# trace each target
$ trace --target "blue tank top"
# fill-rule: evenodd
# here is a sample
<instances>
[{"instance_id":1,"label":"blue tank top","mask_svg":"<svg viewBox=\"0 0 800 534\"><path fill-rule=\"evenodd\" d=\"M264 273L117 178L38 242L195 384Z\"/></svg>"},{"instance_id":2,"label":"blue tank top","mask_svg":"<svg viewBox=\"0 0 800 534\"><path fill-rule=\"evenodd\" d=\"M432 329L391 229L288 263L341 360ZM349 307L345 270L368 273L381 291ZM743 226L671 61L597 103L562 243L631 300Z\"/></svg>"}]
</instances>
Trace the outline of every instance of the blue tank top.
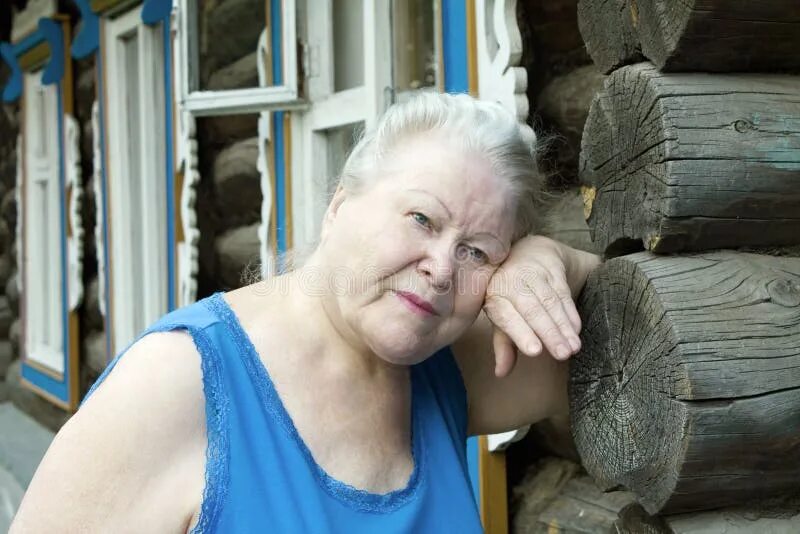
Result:
<instances>
[{"instance_id":1,"label":"blue tank top","mask_svg":"<svg viewBox=\"0 0 800 534\"><path fill-rule=\"evenodd\" d=\"M199 520L192 533L252 533L431 533L454 532L466 534L482 532L480 521L467 470L466 445L467 410L466 394L460 372L449 348L444 348L423 362L411 367L412 450L415 468L406 487L386 494L377 494L358 489L331 477L318 465L298 433L252 343L220 292L192 305L169 313L141 334L178 330L189 331L200 354L206 407L207 439L205 485ZM122 351L109 365L87 394L87 399L126 352Z\"/></svg>"}]
</instances>

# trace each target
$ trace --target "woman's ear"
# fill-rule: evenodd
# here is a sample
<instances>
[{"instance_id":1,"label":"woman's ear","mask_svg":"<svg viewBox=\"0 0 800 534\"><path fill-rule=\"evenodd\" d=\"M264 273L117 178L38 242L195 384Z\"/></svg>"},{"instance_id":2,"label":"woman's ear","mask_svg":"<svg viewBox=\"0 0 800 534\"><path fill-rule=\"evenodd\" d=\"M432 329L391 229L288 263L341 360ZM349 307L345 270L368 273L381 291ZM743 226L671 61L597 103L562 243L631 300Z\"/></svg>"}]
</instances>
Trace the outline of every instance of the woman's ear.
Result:
<instances>
[{"instance_id":1,"label":"woman's ear","mask_svg":"<svg viewBox=\"0 0 800 534\"><path fill-rule=\"evenodd\" d=\"M346 194L340 182L327 208L323 218L321 230L321 240L324 241L338 213L339 208L346 198Z\"/></svg>"}]
</instances>

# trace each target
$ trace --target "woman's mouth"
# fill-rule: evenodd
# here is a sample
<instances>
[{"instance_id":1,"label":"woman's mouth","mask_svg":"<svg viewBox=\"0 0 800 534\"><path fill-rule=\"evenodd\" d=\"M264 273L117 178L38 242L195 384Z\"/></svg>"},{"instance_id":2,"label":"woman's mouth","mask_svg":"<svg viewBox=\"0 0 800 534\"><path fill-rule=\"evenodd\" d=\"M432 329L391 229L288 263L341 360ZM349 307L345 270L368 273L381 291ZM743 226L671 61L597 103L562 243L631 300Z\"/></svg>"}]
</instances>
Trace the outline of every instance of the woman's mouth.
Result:
<instances>
[{"instance_id":1,"label":"woman's mouth","mask_svg":"<svg viewBox=\"0 0 800 534\"><path fill-rule=\"evenodd\" d=\"M396 294L404 304L413 312L425 316L438 315L431 303L413 293L402 291L395 291Z\"/></svg>"}]
</instances>

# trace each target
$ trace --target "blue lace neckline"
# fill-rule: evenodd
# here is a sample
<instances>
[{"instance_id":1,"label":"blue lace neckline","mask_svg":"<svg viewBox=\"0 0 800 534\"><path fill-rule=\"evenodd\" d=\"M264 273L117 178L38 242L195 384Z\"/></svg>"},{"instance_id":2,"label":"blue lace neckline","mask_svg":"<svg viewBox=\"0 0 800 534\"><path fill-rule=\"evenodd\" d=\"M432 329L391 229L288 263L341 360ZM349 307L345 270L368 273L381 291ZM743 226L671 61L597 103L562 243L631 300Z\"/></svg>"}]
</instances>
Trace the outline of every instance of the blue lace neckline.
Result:
<instances>
[{"instance_id":1,"label":"blue lace neckline","mask_svg":"<svg viewBox=\"0 0 800 534\"><path fill-rule=\"evenodd\" d=\"M216 293L207 299L208 306L225 324L232 339L239 350L248 372L254 379L258 394L264 406L298 447L321 486L331 496L360 511L375 513L388 513L398 509L416 497L425 477L424 462L423 436L418 399L418 382L415 378L415 367L411 366L409 375L411 390L411 449L414 468L406 487L382 495L356 488L332 477L317 463L307 446L299 434L250 338L245 331L237 317L221 293Z\"/></svg>"}]
</instances>

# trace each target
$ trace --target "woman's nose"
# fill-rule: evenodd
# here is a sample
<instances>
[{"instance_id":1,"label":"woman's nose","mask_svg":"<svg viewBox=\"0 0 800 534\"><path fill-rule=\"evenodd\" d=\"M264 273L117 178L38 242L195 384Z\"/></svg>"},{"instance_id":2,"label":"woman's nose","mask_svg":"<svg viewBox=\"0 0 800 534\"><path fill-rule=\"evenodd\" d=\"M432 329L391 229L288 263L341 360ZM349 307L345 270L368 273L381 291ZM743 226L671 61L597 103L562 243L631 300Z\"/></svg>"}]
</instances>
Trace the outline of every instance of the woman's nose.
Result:
<instances>
[{"instance_id":1,"label":"woman's nose","mask_svg":"<svg viewBox=\"0 0 800 534\"><path fill-rule=\"evenodd\" d=\"M423 276L438 290L449 290L453 280L455 257L454 259L452 247L444 246L431 247L425 257L418 263L418 269Z\"/></svg>"}]
</instances>

